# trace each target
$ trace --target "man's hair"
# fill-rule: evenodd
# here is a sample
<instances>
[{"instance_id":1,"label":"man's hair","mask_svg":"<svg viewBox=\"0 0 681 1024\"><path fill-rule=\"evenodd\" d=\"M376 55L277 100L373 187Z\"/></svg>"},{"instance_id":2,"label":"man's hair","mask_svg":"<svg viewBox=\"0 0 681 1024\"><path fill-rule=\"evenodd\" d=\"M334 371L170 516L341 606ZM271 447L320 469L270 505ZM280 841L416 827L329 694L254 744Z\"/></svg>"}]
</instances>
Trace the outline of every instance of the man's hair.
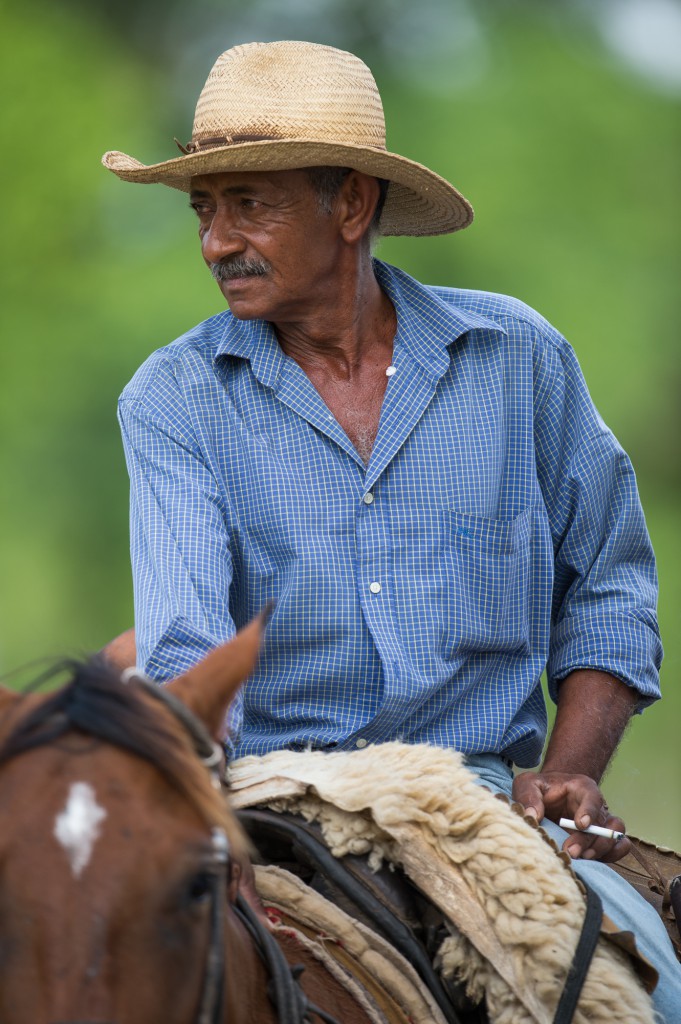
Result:
<instances>
[{"instance_id":1,"label":"man's hair","mask_svg":"<svg viewBox=\"0 0 681 1024\"><path fill-rule=\"evenodd\" d=\"M330 166L306 167L306 171L311 185L317 196L320 211L330 215L344 181L352 169ZM377 178L379 185L379 196L372 220L369 226L368 236L370 245L374 244L380 236L380 220L389 185L389 180Z\"/></svg>"}]
</instances>

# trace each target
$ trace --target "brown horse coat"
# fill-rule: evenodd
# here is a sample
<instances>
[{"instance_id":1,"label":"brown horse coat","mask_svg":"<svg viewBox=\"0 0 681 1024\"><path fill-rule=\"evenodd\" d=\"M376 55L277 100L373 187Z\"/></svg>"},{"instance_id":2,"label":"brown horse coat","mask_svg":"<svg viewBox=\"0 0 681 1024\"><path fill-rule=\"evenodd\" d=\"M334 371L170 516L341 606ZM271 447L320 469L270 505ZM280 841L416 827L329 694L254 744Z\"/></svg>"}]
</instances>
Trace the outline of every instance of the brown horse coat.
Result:
<instances>
[{"instance_id":1,"label":"brown horse coat","mask_svg":"<svg viewBox=\"0 0 681 1024\"><path fill-rule=\"evenodd\" d=\"M194 751L190 738L171 712L133 681L126 685L101 666L75 667L72 682L55 694L20 696L0 688L0 1019L3 1024L157 1024L193 1024L197 1021L208 954L211 906L206 897L206 873L212 866L212 829L221 828L228 837L235 880L246 846L242 833ZM262 624L256 623L169 687L216 736L228 703L253 667ZM231 1024L273 1024L277 1017L267 996L267 974L242 924L227 904L224 910L226 995L223 1019ZM308 965L303 982L311 998L346 1024L368 1024L369 1019L340 984L290 936L281 936L281 944L290 960Z\"/></svg>"}]
</instances>

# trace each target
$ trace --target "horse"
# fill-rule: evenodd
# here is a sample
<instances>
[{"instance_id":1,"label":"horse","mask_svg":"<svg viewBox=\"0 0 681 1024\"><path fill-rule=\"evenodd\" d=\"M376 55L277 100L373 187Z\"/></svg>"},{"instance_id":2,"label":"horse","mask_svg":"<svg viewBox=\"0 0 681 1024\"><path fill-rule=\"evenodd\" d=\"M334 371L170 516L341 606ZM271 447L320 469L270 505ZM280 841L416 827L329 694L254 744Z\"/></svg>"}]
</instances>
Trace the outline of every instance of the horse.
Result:
<instances>
[{"instance_id":1,"label":"horse","mask_svg":"<svg viewBox=\"0 0 681 1024\"><path fill-rule=\"evenodd\" d=\"M272 1024L319 1020L369 1024L369 1018L332 974L280 929L276 936L262 923L262 916L237 895L239 876L248 856L248 842L222 796L219 776L221 753L217 743L228 704L255 664L262 624L259 619L196 667L161 689L130 672L122 678L105 659L64 665L70 680L56 692L19 694L0 687L0 1020L5 1024Z\"/></svg>"},{"instance_id":2,"label":"horse","mask_svg":"<svg viewBox=\"0 0 681 1024\"><path fill-rule=\"evenodd\" d=\"M273 905L281 904L286 887L303 900L317 942L306 939L305 927L269 927L255 896L249 900L249 842L223 795L224 769L220 743L227 707L255 666L265 615L184 674L160 688L128 666L135 649L132 633L118 639L101 659L64 665L70 680L54 693L16 693L0 687L0 980L0 1021L4 1024L270 1024L355 1024L488 1021L480 997L444 1010L426 994L404 995L408 977L420 981L407 959L386 949L385 939L370 938L354 918L330 913L328 903L285 872L259 878ZM488 986L509 1020L553 1021L553 1012L517 984L523 972L508 959L482 971L478 948L454 930L442 946L461 975L461 955L468 959L468 987ZM372 983L385 986L373 1007L352 980L354 946ZM626 978L631 1001L618 999L637 1022L652 1020L642 988ZM287 782L282 761L279 783L305 802L310 787L292 776ZM340 934L341 968L324 952ZM517 995L524 1017L508 1010L508 993ZM602 961L595 975L596 990L604 978ZM609 970L615 954L601 952ZM450 781L456 764L442 768ZM357 837L356 822L348 821L351 836ZM325 755L323 776L334 755ZM477 937L490 925L483 920ZM321 775L314 787L322 793Z\"/></svg>"}]
</instances>

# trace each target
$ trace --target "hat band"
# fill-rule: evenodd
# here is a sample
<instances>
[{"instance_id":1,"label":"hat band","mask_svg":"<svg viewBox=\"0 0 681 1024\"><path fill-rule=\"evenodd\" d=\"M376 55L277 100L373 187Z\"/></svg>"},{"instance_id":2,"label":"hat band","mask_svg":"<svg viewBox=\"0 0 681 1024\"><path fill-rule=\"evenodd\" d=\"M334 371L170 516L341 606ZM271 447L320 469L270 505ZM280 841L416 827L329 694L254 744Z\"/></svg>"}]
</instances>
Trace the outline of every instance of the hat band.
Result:
<instances>
[{"instance_id":1,"label":"hat band","mask_svg":"<svg viewBox=\"0 0 681 1024\"><path fill-rule=\"evenodd\" d=\"M271 135L253 134L237 134L235 135L216 136L200 140L191 140L184 146L176 137L174 140L181 152L185 155L193 154L202 149L207 149L238 144L246 142L267 141L275 141L281 137Z\"/></svg>"}]
</instances>

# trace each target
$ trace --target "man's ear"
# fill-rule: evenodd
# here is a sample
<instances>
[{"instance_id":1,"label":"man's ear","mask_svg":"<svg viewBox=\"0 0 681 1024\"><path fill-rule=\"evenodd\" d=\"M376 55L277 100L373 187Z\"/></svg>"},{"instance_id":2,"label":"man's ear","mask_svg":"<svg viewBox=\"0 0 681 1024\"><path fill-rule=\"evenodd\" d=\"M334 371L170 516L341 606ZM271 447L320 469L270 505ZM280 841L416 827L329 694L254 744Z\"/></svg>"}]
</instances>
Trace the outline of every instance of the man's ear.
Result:
<instances>
[{"instance_id":1,"label":"man's ear","mask_svg":"<svg viewBox=\"0 0 681 1024\"><path fill-rule=\"evenodd\" d=\"M270 612L268 608L238 633L232 640L210 652L204 659L185 673L166 685L166 689L183 702L203 723L214 738L220 739L226 710L242 684L255 669L263 631Z\"/></svg>"},{"instance_id":2,"label":"man's ear","mask_svg":"<svg viewBox=\"0 0 681 1024\"><path fill-rule=\"evenodd\" d=\"M344 179L341 189L341 202L339 211L341 219L340 230L345 241L350 244L358 242L366 235L372 220L376 206L380 196L380 186L378 180L374 177L354 170Z\"/></svg>"}]
</instances>

